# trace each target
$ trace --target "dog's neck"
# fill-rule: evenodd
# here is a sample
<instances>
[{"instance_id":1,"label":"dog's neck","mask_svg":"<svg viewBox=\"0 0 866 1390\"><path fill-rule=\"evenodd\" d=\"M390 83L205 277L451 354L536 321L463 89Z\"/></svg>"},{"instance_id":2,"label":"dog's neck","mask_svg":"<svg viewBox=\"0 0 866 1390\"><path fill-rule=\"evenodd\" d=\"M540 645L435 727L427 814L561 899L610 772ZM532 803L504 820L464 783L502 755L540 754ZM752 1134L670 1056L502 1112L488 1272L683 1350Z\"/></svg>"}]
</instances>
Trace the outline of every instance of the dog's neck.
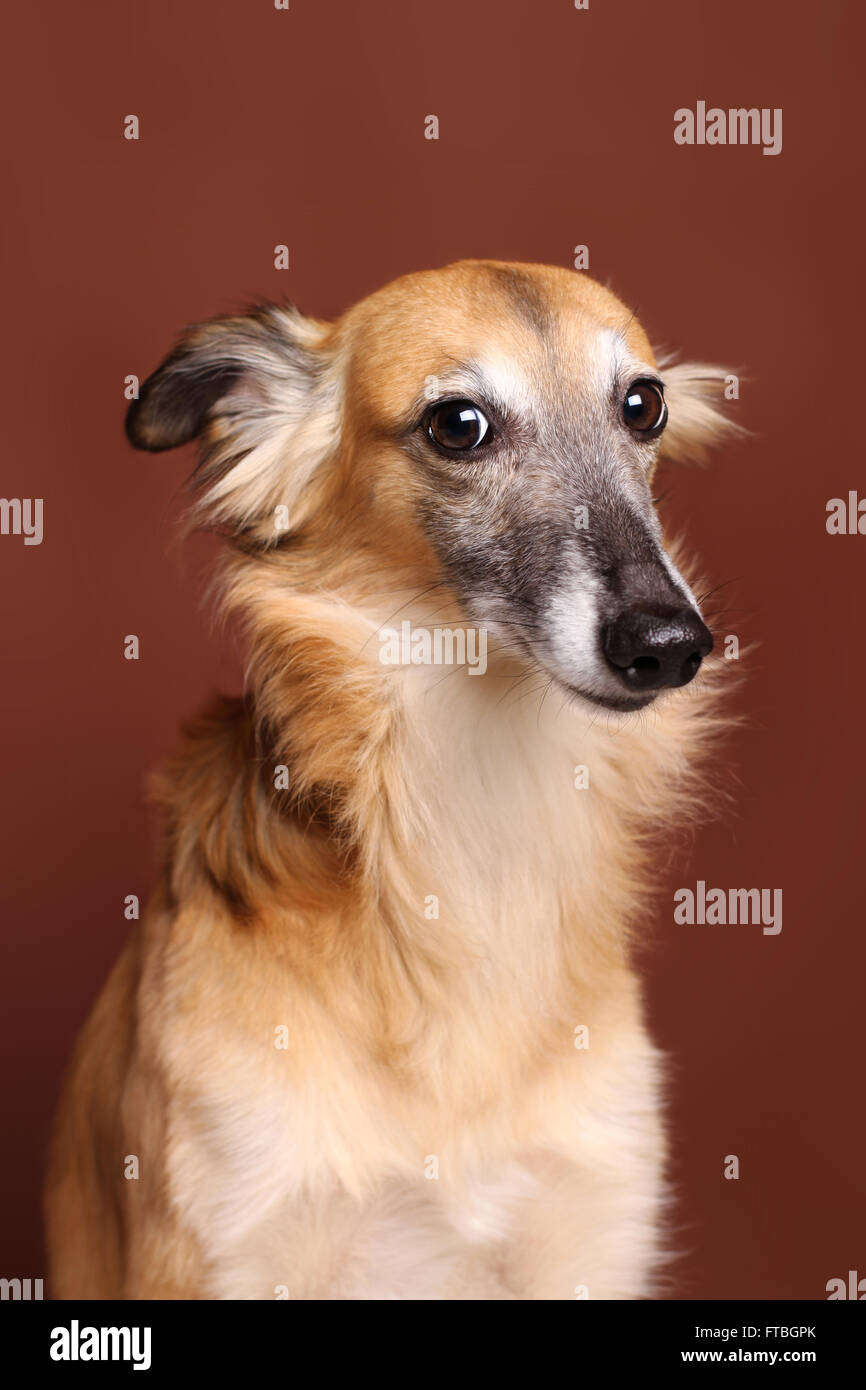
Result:
<instances>
[{"instance_id":1,"label":"dog's neck","mask_svg":"<svg viewBox=\"0 0 866 1390\"><path fill-rule=\"evenodd\" d=\"M325 999L339 996L354 1035L389 1076L421 1076L446 1110L500 1093L510 1077L568 1046L574 1026L599 1018L634 985L626 965L629 929L653 906L647 832L661 827L692 793L687 775L711 720L710 681L626 721L569 702L537 672L516 670L493 644L485 674L432 666L388 666L379 661L381 625L401 608L415 627L443 620L442 604L425 608L415 589L375 603L289 584L280 565L238 561L225 592L226 608L245 619L250 651L247 703L227 702L190 728L187 744L157 784L169 827L163 897L168 907L207 902L203 920L245 927L244 940L268 939L272 969L301 970Z\"/></svg>"},{"instance_id":2,"label":"dog's neck","mask_svg":"<svg viewBox=\"0 0 866 1390\"><path fill-rule=\"evenodd\" d=\"M540 934L560 951L566 936L586 969L597 955L622 955L625 925L645 903L646 832L662 826L681 802L691 756L704 730L706 702L693 690L659 702L659 707L626 720L571 701L539 671L520 667L493 641L484 674L464 667L386 665L380 660L382 627L390 620L428 629L454 619L441 597L389 593L387 600L350 602L332 593L296 594L259 572L240 569L233 580L230 605L245 612L252 645L251 676L257 715L273 733L278 761L285 761L296 796L329 805L338 837L352 845L365 891L395 936L448 955L509 953L513 968L528 968L546 954Z\"/></svg>"}]
</instances>

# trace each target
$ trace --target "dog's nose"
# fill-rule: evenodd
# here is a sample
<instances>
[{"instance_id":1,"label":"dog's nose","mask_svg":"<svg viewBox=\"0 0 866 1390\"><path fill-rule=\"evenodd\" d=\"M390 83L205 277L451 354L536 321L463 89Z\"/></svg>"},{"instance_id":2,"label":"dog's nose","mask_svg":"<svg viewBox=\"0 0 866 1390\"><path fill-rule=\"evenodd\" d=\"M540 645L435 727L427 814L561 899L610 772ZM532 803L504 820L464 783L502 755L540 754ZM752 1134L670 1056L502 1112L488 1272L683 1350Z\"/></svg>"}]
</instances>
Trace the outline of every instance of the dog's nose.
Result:
<instances>
[{"instance_id":1,"label":"dog's nose","mask_svg":"<svg viewBox=\"0 0 866 1390\"><path fill-rule=\"evenodd\" d=\"M602 648L608 663L631 690L644 691L685 685L693 679L704 657L713 649L713 638L695 610L687 609L661 611L627 610L605 626L602 636Z\"/></svg>"}]
</instances>

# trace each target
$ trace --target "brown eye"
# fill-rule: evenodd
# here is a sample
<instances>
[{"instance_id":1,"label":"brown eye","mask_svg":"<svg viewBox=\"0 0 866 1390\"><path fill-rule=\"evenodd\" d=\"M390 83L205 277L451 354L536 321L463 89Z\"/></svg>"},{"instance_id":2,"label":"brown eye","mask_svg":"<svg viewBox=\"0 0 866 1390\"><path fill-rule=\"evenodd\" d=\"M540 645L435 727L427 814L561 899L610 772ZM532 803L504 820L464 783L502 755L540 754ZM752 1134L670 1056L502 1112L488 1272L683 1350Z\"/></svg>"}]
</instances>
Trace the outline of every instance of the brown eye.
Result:
<instances>
[{"instance_id":1,"label":"brown eye","mask_svg":"<svg viewBox=\"0 0 866 1390\"><path fill-rule=\"evenodd\" d=\"M661 388L651 381L637 381L628 388L623 404L623 418L627 426L634 431L646 434L660 433L667 421L667 408Z\"/></svg>"},{"instance_id":2,"label":"brown eye","mask_svg":"<svg viewBox=\"0 0 866 1390\"><path fill-rule=\"evenodd\" d=\"M480 409L468 400L456 400L438 404L431 412L428 419L428 434L435 443L448 451L468 451L474 449L488 436L490 429L489 421Z\"/></svg>"}]
</instances>

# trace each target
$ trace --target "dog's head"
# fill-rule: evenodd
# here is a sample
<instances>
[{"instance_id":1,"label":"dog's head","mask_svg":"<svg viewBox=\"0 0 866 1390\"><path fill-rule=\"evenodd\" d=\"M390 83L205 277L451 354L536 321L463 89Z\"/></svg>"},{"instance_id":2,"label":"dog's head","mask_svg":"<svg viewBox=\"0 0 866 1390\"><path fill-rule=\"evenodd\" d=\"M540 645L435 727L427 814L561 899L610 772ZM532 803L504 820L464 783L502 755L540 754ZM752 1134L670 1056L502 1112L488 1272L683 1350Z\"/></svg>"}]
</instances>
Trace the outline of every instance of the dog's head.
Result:
<instances>
[{"instance_id":1,"label":"dog's head","mask_svg":"<svg viewBox=\"0 0 866 1390\"><path fill-rule=\"evenodd\" d=\"M572 692L612 709L640 709L661 689L690 682L713 643L693 596L665 550L650 491L657 460L692 458L731 427L712 401L721 398L724 375L719 368L675 366L660 371L641 325L611 293L583 274L544 266L464 262L438 270L403 277L360 303L333 326L305 318L293 310L268 307L193 329L144 386L128 415L128 436L137 447L161 451L200 436L204 455L199 475L207 515L247 548L307 550L334 529L380 573L412 562L415 576L446 583L457 595L468 619L500 635Z\"/></svg>"}]
</instances>

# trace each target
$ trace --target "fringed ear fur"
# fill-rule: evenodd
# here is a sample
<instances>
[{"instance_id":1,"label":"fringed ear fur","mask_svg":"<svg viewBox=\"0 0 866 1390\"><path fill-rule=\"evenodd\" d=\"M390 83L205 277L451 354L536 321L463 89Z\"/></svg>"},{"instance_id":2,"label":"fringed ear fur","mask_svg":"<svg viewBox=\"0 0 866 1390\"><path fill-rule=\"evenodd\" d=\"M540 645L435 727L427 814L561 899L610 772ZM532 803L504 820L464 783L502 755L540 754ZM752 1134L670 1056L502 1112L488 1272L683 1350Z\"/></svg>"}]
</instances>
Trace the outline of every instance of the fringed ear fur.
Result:
<instances>
[{"instance_id":1,"label":"fringed ear fur","mask_svg":"<svg viewBox=\"0 0 866 1390\"><path fill-rule=\"evenodd\" d=\"M726 391L732 391L738 378L725 368L713 364L665 362L662 358L660 367L669 414L668 422L661 440L660 459L676 462L705 462L710 446L747 433L725 411Z\"/></svg>"},{"instance_id":2,"label":"fringed ear fur","mask_svg":"<svg viewBox=\"0 0 866 1390\"><path fill-rule=\"evenodd\" d=\"M147 379L127 412L126 431L133 446L160 452L199 439L202 458L192 480L201 495L193 517L198 522L256 535L264 545L274 542L304 519L307 489L321 463L336 450L339 429L337 373L327 346L330 326L305 317L292 307L257 306L244 315L218 319L189 329L159 368ZM279 508L283 524L274 523Z\"/></svg>"}]
</instances>

